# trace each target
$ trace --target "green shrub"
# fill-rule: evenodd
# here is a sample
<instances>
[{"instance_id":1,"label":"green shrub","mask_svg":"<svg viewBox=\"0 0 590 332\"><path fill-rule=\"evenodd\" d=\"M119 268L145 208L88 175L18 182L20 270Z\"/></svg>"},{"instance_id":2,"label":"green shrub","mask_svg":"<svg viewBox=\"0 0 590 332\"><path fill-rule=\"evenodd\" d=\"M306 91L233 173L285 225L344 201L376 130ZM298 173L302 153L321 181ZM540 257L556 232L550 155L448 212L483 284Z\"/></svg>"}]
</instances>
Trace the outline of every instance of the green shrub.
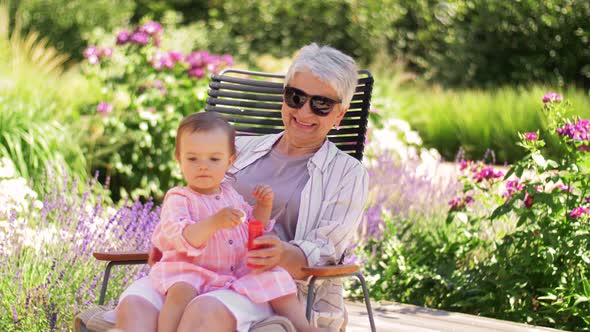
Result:
<instances>
[{"instance_id":1,"label":"green shrub","mask_svg":"<svg viewBox=\"0 0 590 332\"><path fill-rule=\"evenodd\" d=\"M159 47L165 37L159 23L149 21L132 31L120 31L117 36L118 44L114 49L107 46L90 46L83 52L88 61L85 67L88 77L99 82L102 93L97 103L88 104L81 112L86 115L83 120L85 130L90 134L84 143L91 170L98 169L102 175L109 177L113 199L118 200L123 197L162 199L165 192L168 188L182 183L182 178L174 157L176 129L184 116L204 109L209 75L234 62L229 55L218 56L202 51L185 54L176 50L169 51Z\"/></svg>"},{"instance_id":2,"label":"green shrub","mask_svg":"<svg viewBox=\"0 0 590 332\"><path fill-rule=\"evenodd\" d=\"M47 0L12 0L13 11L17 12L22 21L21 27L23 32L33 31L39 31L43 36L47 37L50 43L61 52L70 55L77 60L81 59L80 52L87 44L86 40L90 37L93 30L98 29L109 31L126 23L131 16L136 5L133 1L104 0L88 1Z\"/></svg>"},{"instance_id":3,"label":"green shrub","mask_svg":"<svg viewBox=\"0 0 590 332\"><path fill-rule=\"evenodd\" d=\"M393 31L388 37L391 52L407 57L415 68L427 79L449 85L472 86L492 86L538 82L590 84L590 29L586 20L590 13L590 4L583 0L553 1L527 1L473 0L440 2L435 0L416 1L399 1L397 5L402 7L406 14L393 20L389 28Z\"/></svg>"},{"instance_id":4,"label":"green shrub","mask_svg":"<svg viewBox=\"0 0 590 332\"><path fill-rule=\"evenodd\" d=\"M65 57L48 45L35 31L23 36L17 33L8 36L8 8L0 5L0 157L8 157L13 161L20 176L29 179L40 179L45 168L54 168L55 173L62 174L62 169L81 178L86 178L86 161L80 146L72 143L77 141L81 133L72 129L71 123L75 122L77 115L74 109L78 103L84 102L87 96L85 81L73 71L62 73L62 65Z\"/></svg>"}]
</instances>

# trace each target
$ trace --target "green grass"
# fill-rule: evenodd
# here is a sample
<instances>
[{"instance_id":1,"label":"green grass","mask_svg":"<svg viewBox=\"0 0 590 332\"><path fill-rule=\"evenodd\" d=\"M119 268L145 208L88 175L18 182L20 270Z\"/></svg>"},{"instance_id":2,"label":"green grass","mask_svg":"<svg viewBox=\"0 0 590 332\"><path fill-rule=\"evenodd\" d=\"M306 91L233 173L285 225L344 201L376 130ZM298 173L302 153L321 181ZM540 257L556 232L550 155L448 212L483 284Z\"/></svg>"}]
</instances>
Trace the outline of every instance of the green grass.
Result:
<instances>
[{"instance_id":1,"label":"green grass","mask_svg":"<svg viewBox=\"0 0 590 332\"><path fill-rule=\"evenodd\" d=\"M518 132L534 131L545 126L542 110L542 97L548 91L558 91L572 103L576 115L586 118L590 117L590 96L582 90L571 88L565 91L540 85L524 87L505 87L492 90L445 90L437 87L423 86L418 83L400 84L397 75L386 78L377 77L372 104L386 117L392 116L401 118L409 122L414 130L418 131L426 146L436 148L446 160L454 160L461 147L465 151L466 159L481 159L489 148L494 152L496 163L511 163L524 155L524 150L514 144L518 139ZM548 146L552 149L550 155L555 158L560 152L553 141L547 141Z\"/></svg>"}]
</instances>

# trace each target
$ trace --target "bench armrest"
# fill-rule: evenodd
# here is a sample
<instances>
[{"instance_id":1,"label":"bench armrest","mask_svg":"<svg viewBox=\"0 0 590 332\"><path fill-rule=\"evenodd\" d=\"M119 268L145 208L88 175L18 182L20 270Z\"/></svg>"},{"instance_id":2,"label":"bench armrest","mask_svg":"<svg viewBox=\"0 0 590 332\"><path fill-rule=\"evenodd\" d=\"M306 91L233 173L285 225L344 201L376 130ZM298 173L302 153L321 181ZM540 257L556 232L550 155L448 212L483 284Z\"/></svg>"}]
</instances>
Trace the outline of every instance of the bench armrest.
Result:
<instances>
[{"instance_id":1,"label":"bench armrest","mask_svg":"<svg viewBox=\"0 0 590 332\"><path fill-rule=\"evenodd\" d=\"M303 267L302 270L308 274L312 276L321 277L332 277L345 276L355 272L359 270L359 266L352 264L342 264L338 265L321 266L307 267Z\"/></svg>"},{"instance_id":2,"label":"bench armrest","mask_svg":"<svg viewBox=\"0 0 590 332\"><path fill-rule=\"evenodd\" d=\"M93 255L97 260L104 261L118 262L133 261L139 261L144 260L146 263L148 259L148 251L113 251L111 252L94 252Z\"/></svg>"}]
</instances>

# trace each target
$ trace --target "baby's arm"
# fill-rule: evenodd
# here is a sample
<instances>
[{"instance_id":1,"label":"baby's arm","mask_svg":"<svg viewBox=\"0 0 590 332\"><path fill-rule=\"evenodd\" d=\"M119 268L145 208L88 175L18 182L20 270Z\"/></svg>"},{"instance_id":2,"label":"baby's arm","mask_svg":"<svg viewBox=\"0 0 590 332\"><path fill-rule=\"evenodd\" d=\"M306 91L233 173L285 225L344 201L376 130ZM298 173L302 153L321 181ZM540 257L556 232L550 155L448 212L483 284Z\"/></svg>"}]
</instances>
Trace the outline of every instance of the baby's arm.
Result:
<instances>
[{"instance_id":1,"label":"baby's arm","mask_svg":"<svg viewBox=\"0 0 590 332\"><path fill-rule=\"evenodd\" d=\"M254 207L252 212L254 219L262 222L265 228L268 226L272 209L274 194L271 187L267 185L257 185L254 189L252 193L253 197L256 199L256 203Z\"/></svg>"},{"instance_id":2,"label":"baby's arm","mask_svg":"<svg viewBox=\"0 0 590 332\"><path fill-rule=\"evenodd\" d=\"M212 237L215 232L221 229L232 229L241 224L242 211L227 207L222 209L215 214L209 217L204 219L197 223L191 224L184 228L183 235L190 244L196 248L200 248Z\"/></svg>"}]
</instances>

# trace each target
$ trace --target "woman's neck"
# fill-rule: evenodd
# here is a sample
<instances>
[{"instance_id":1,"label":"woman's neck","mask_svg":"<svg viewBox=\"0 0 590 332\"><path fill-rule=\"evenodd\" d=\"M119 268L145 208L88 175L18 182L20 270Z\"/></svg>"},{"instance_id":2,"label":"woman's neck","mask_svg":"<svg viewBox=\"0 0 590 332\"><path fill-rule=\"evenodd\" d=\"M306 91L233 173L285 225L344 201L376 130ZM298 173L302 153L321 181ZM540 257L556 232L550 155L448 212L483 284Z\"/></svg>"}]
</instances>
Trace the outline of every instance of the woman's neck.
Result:
<instances>
[{"instance_id":1,"label":"woman's neck","mask_svg":"<svg viewBox=\"0 0 590 332\"><path fill-rule=\"evenodd\" d=\"M319 144L315 145L309 145L301 146L294 144L288 140L287 136L282 136L275 146L277 151L282 154L288 156L298 156L315 153L320 149L323 144L323 141Z\"/></svg>"}]
</instances>

